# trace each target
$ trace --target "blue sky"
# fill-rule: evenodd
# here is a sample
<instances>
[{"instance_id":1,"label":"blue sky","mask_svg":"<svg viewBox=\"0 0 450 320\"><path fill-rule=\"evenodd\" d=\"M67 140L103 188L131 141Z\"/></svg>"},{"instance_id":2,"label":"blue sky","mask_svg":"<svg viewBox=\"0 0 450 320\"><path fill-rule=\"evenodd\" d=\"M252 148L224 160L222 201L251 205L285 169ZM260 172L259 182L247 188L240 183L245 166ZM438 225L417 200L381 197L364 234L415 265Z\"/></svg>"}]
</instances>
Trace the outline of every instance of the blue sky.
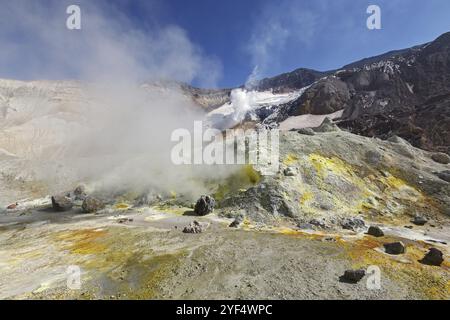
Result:
<instances>
[{"instance_id":1,"label":"blue sky","mask_svg":"<svg viewBox=\"0 0 450 320\"><path fill-rule=\"evenodd\" d=\"M450 30L450 0L375 0L371 1L339 0L283 0L279 1L269 0L137 0L103 1L97 0L93 6L87 2L79 1L85 24L89 26L88 16L84 11L95 10L100 11L117 26L124 19L128 21L126 27L138 30L144 34L172 26L179 28L193 47L195 63L200 66L202 59L208 60L206 70L214 61L215 69L215 86L230 87L240 85L247 81L255 66L258 65L258 77L272 76L301 67L323 70L333 69L362 58L427 42ZM46 50L51 50L47 42L37 41L33 33L35 28L21 29L20 11L12 10L9 31L0 32L0 41L12 47L17 47L13 55L25 55L27 60L45 60ZM27 67L19 66L17 61L6 61L12 57L3 55L0 59L0 77L29 78L39 77L39 62ZM64 5L77 3L77 1L53 1L37 0L41 7L52 9L36 11L36 15L58 15L65 20ZM370 3L381 7L382 30L370 30L366 29L367 8ZM48 76L52 78L67 78L74 74L69 67L62 67ZM183 80L200 85L205 84L195 74L200 67L192 67L193 75ZM188 58L182 57L179 62L175 53L171 63L180 64ZM33 15L33 5L25 11ZM176 51L178 45L172 43L172 51ZM184 45L179 51L186 50ZM77 42L75 37L71 42ZM177 70L176 74L184 72Z\"/></svg>"},{"instance_id":2,"label":"blue sky","mask_svg":"<svg viewBox=\"0 0 450 320\"><path fill-rule=\"evenodd\" d=\"M263 75L274 75L301 67L323 70L333 69L358 59L382 53L390 50L403 48L430 41L446 31L450 31L450 0L427 0L350 1L346 0L332 1L313 1L309 0L287 1L259 0L227 1L195 0L197 1L167 1L168 10L172 13L168 19L186 29L194 42L200 43L207 52L219 56L224 66L222 85L229 86L243 83L253 67L246 45L253 35L264 31L264 21L272 14L289 30L290 34L281 48L275 48L269 52L270 61ZM367 8L370 3L380 5L382 16L382 29L369 31L366 27ZM302 27L301 20L303 12L311 12L315 21L309 30L295 28ZM300 34L309 32L313 33L304 40ZM286 15L293 17L283 21ZM294 21L297 17L301 22Z\"/></svg>"}]
</instances>

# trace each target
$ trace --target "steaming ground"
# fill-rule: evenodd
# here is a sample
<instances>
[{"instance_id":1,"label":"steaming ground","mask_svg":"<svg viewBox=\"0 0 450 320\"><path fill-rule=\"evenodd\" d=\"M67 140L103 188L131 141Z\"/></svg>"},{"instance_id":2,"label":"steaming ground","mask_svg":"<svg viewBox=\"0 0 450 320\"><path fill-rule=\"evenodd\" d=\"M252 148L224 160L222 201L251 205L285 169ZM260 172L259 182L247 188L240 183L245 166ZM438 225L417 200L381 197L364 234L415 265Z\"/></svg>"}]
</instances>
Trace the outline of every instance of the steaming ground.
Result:
<instances>
[{"instance_id":1,"label":"steaming ground","mask_svg":"<svg viewBox=\"0 0 450 320\"><path fill-rule=\"evenodd\" d=\"M0 96L2 116L0 123L0 160L2 164L2 178L10 187L9 193L0 195L0 203L4 204L15 200L17 193L24 192L22 199L30 189L36 191L35 196L73 188L79 183L83 183L94 189L109 192L120 190L131 190L139 194L151 190L155 192L184 194L194 200L199 194L208 192L202 181L208 178L220 178L229 174L233 169L175 167L171 158L171 151L174 144L169 140L173 131L180 128L192 130L194 120L203 120L206 114L176 85L171 87L149 84L141 86L85 84L77 82L48 82L44 81L28 82L0 80Z\"/></svg>"}]
</instances>

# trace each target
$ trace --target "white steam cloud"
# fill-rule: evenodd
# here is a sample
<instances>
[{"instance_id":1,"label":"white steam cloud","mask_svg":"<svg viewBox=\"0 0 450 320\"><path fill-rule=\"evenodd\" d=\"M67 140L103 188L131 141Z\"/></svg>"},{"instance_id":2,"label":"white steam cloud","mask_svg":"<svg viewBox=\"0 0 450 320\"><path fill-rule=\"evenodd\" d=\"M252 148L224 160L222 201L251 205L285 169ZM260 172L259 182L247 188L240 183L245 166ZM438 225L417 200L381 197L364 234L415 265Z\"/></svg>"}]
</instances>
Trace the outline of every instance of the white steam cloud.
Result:
<instances>
[{"instance_id":1,"label":"white steam cloud","mask_svg":"<svg viewBox=\"0 0 450 320\"><path fill-rule=\"evenodd\" d=\"M49 183L61 184L64 176L70 176L104 189L131 189L142 190L150 188L163 191L171 190L194 197L208 191L204 183L205 179L227 175L229 171L188 166L177 167L172 165L170 159L171 144L170 135L175 128L192 128L194 120L202 119L205 115L175 85L156 81L171 80L187 82L195 81L206 86L214 86L221 72L220 64L217 59L208 57L190 41L185 31L176 26L159 27L152 30L143 30L136 28L132 21L105 2L82 1L78 3L82 12L82 30L66 30L65 23L67 16L65 9L70 3L51 1L2 1L0 15L0 40L3 48L0 52L0 77L26 79L80 79L81 96L63 107L54 101L42 100L35 113L42 117L32 119L34 127L39 121L64 120L57 130L43 121L46 140L38 138L27 143L40 146L41 152L28 158L36 169L50 157L61 164L57 169L51 165L37 174ZM31 128L27 122L22 124L21 131ZM144 80L151 84L142 86Z\"/></svg>"}]
</instances>

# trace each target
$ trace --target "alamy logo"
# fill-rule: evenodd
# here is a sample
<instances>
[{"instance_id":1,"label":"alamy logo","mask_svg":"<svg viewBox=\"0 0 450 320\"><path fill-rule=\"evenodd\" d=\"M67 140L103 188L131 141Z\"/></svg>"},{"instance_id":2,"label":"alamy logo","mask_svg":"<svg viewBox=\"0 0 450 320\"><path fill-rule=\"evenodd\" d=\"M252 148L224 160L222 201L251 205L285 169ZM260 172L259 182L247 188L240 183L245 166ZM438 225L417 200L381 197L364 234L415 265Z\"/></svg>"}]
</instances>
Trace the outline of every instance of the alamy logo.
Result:
<instances>
[{"instance_id":1,"label":"alamy logo","mask_svg":"<svg viewBox=\"0 0 450 320\"><path fill-rule=\"evenodd\" d=\"M67 283L67 288L71 290L80 290L81 288L81 271L80 267L75 265L72 265L67 267L66 274L67 274L67 278L66 285Z\"/></svg>"},{"instance_id":2,"label":"alamy logo","mask_svg":"<svg viewBox=\"0 0 450 320\"><path fill-rule=\"evenodd\" d=\"M233 165L252 164L260 171L262 175L273 175L277 173L279 169L279 130L263 130L248 129L244 131L243 129L230 129L223 132L219 130L211 128L204 130L203 121L195 121L194 126L193 135L189 130L182 128L177 129L172 132L171 141L178 143L172 148L171 157L172 162L176 165L224 165Z\"/></svg>"},{"instance_id":3,"label":"alamy logo","mask_svg":"<svg viewBox=\"0 0 450 320\"><path fill-rule=\"evenodd\" d=\"M374 265L370 265L372 266L369 266L366 272L368 276L366 284L367 289L372 290L380 290L381 288L381 271L379 267Z\"/></svg>"},{"instance_id":4,"label":"alamy logo","mask_svg":"<svg viewBox=\"0 0 450 320\"><path fill-rule=\"evenodd\" d=\"M81 10L79 6L77 5L71 5L67 7L66 12L66 13L70 15L67 19L66 22L66 27L70 30L80 30L81 28Z\"/></svg>"},{"instance_id":5,"label":"alamy logo","mask_svg":"<svg viewBox=\"0 0 450 320\"><path fill-rule=\"evenodd\" d=\"M381 29L381 10L379 6L377 5L369 5L366 12L369 14L371 14L367 19L366 23L367 27L369 30L373 30L377 29L377 30Z\"/></svg>"}]
</instances>

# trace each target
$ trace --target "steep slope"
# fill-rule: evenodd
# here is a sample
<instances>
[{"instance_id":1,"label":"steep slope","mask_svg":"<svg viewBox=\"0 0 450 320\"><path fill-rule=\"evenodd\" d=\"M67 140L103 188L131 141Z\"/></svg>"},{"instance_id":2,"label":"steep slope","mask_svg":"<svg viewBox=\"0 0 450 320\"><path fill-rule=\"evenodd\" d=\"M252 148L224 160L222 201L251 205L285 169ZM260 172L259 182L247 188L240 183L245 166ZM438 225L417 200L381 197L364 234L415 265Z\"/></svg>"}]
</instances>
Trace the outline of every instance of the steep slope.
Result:
<instances>
[{"instance_id":1,"label":"steep slope","mask_svg":"<svg viewBox=\"0 0 450 320\"><path fill-rule=\"evenodd\" d=\"M297 115L309 113L316 114L325 114L344 109L340 126L358 134L387 138L393 135L399 135L407 140L417 147L425 149L445 152L449 153L450 137L450 106L449 102L450 90L450 33L446 33L430 43L409 49L397 51L351 64L314 83L289 111L289 115Z\"/></svg>"},{"instance_id":2,"label":"steep slope","mask_svg":"<svg viewBox=\"0 0 450 320\"><path fill-rule=\"evenodd\" d=\"M257 120L272 128L290 117L305 115L331 115L342 110L342 117L338 123L341 127L357 134L386 139L394 135L402 137L417 147L428 150L450 153L450 85L450 33L445 33L432 42L407 49L397 50L355 62L336 70L322 72L303 68L271 78L263 79L249 91L270 91L276 94L299 92L304 93L294 100L283 103L274 103L257 114ZM210 111L230 103L231 89L214 91L200 90L198 94L193 89L194 98ZM248 121L255 117L243 117Z\"/></svg>"}]
</instances>

